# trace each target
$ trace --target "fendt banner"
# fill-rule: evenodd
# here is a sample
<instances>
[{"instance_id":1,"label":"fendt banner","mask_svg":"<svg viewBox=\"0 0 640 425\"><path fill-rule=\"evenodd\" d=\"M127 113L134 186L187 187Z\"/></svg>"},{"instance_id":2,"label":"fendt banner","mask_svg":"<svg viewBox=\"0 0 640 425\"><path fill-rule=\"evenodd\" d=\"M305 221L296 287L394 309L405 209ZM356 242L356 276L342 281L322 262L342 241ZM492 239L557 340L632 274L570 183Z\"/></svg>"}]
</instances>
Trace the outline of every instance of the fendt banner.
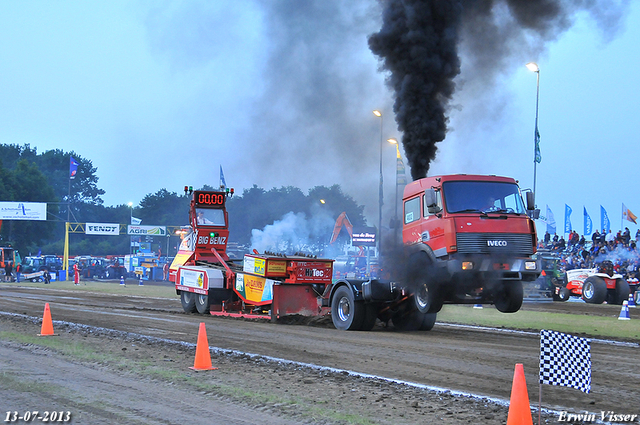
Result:
<instances>
[{"instance_id":1,"label":"fendt banner","mask_svg":"<svg viewBox=\"0 0 640 425\"><path fill-rule=\"evenodd\" d=\"M119 235L119 224L115 223L86 223L85 234L90 235Z\"/></svg>"},{"instance_id":2,"label":"fendt banner","mask_svg":"<svg viewBox=\"0 0 640 425\"><path fill-rule=\"evenodd\" d=\"M31 220L46 221L47 213L47 203L13 202L0 202L0 220Z\"/></svg>"}]
</instances>

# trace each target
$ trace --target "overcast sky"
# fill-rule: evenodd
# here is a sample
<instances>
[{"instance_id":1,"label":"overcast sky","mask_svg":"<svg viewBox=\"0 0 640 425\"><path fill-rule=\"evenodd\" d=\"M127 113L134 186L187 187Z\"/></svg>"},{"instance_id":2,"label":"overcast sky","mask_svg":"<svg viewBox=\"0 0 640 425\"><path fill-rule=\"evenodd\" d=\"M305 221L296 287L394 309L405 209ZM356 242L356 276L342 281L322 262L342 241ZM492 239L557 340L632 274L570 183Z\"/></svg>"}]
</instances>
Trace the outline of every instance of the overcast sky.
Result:
<instances>
[{"instance_id":1,"label":"overcast sky","mask_svg":"<svg viewBox=\"0 0 640 425\"><path fill-rule=\"evenodd\" d=\"M367 36L380 29L382 9L376 0L328 1L267 0L167 1L0 1L0 144L29 144L40 152L52 149L71 150L94 162L106 205L138 204L144 196L164 188L180 193L184 185L219 185L219 166L223 166L227 184L239 192L255 184L266 189L291 185L307 190L313 186L338 184L364 206L370 224L377 224L381 121L371 113L374 108L382 111L382 138L399 137L392 110L393 100L378 62L367 46ZM540 65L539 123L542 161L537 167L537 204L544 210L548 203L562 232L565 203L573 209L572 226L582 234L584 205L599 230L601 204L607 210L614 230L620 229L622 203L640 216L640 192L638 188L640 86L637 76L640 65L640 4L634 0L617 2L622 16L581 12L571 16L571 27L532 48L517 49L500 63L485 59L492 73L471 66L461 45L462 73L456 81L448 136L441 144L429 174L472 173L509 175L519 180L523 188L533 188L533 141L537 77L524 66L530 60ZM384 141L385 215L391 217L395 176L395 148ZM633 232L639 227L625 221Z\"/></svg>"}]
</instances>

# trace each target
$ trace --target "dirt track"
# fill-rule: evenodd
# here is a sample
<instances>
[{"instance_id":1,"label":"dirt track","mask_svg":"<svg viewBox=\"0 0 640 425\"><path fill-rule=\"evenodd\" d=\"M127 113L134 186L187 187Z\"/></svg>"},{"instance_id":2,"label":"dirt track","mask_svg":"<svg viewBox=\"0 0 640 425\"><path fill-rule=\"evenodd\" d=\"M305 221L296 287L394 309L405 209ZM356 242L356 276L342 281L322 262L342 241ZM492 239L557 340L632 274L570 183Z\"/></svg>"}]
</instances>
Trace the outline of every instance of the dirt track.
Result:
<instances>
[{"instance_id":1,"label":"dirt track","mask_svg":"<svg viewBox=\"0 0 640 425\"><path fill-rule=\"evenodd\" d=\"M140 405L187 403L190 407L184 410L171 406L172 419L163 420L164 414L151 414L134 402L127 403L100 401L108 404L103 411L87 411L88 401L75 406L73 397L61 401L58 410L76 408L76 415L89 415L92 421L75 423L107 423L114 418L108 415L126 414L126 423L173 423L199 420L193 413L210 404L212 411L224 415L237 409L248 413L247 418L236 416L237 423L251 423L252 415L259 414L261 423L342 423L352 416L357 423L474 423L501 424L506 422L507 407L486 400L455 396L385 381L364 379L329 370L316 370L266 359L259 356L266 356L501 399L509 400L515 363L523 362L532 406L537 406L539 339L536 333L508 333L496 331L483 331L437 324L431 332L399 332L378 325L372 332L339 332L321 321L314 326L300 326L183 314L178 298L171 300L82 293L68 289L29 289L4 284L0 288L0 311L21 315L0 315L0 330L37 334L45 301L49 302L57 331L71 343L82 341L104 352L135 361L149 361L152 366L172 369L186 380L148 382L140 388L140 379L130 370L120 376L116 371L125 369L106 360L69 368L76 371L57 378L53 370L65 370L65 365L51 365L45 376L53 382L69 382L84 397L91 397L80 389L97 369L109 376L101 383L109 393L122 392L124 399L134 400L143 395ZM592 392L586 395L574 389L546 386L542 389L543 406L554 410L587 411L599 414L601 410L635 414L640 413L640 395L637 391L635 371L640 360L639 346L602 344L594 341L592 345ZM78 361L54 355L52 350L34 350L15 342L1 344L0 372L14 371L11 379L16 380L15 371L30 367L31 372L46 361L74 363ZM190 372L199 323L205 321L210 347L260 355L256 357L225 351L214 352L213 363L221 368L214 372ZM524 308L568 311L575 314L593 314L615 306L586 306L576 303L554 303ZM0 389L0 412L26 409L20 398L3 398L6 394ZM266 402L264 397L243 397L225 388L244 388L274 397L276 402ZM194 399L180 387L194 385L193 379L209 384L204 390L194 390ZM191 344L187 345L142 338L138 335ZM60 321L90 326L82 327L55 322ZM556 423L557 416L548 416L548 423ZM41 404L28 407L45 411ZM21 366L17 358L25 359Z\"/></svg>"}]
</instances>

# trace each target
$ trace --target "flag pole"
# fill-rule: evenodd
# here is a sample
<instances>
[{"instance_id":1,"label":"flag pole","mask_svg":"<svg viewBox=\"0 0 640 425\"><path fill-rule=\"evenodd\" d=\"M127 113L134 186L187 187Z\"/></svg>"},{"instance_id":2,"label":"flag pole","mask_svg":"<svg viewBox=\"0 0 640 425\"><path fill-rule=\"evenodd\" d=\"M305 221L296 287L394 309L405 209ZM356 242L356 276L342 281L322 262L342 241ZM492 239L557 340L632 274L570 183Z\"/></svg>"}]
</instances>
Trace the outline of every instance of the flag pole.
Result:
<instances>
[{"instance_id":1,"label":"flag pole","mask_svg":"<svg viewBox=\"0 0 640 425\"><path fill-rule=\"evenodd\" d=\"M539 404L538 425L541 425L541 396L542 384L543 383L539 382Z\"/></svg>"},{"instance_id":2,"label":"flag pole","mask_svg":"<svg viewBox=\"0 0 640 425\"><path fill-rule=\"evenodd\" d=\"M70 211L70 204L71 182L71 171L69 174L68 187L67 210L67 220L65 224L65 238L63 258L63 268L67 276L68 274L69 247L69 233Z\"/></svg>"}]
</instances>

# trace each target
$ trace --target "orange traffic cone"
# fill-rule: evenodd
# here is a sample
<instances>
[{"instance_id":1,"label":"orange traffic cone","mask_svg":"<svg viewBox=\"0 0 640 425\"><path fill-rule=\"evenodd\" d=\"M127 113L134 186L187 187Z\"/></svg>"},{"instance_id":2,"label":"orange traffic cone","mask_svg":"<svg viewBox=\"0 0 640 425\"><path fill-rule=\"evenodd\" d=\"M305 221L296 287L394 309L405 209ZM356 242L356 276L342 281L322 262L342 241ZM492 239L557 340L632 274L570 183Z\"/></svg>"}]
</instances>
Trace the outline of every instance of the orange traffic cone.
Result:
<instances>
[{"instance_id":1,"label":"orange traffic cone","mask_svg":"<svg viewBox=\"0 0 640 425\"><path fill-rule=\"evenodd\" d=\"M524 372L522 364L516 364L515 367L510 403L508 414L507 425L533 425L528 394Z\"/></svg>"},{"instance_id":2,"label":"orange traffic cone","mask_svg":"<svg viewBox=\"0 0 640 425\"><path fill-rule=\"evenodd\" d=\"M42 324L41 329L41 333L37 336L52 336L56 335L53 330L52 320L51 317L49 304L45 302L45 305Z\"/></svg>"},{"instance_id":3,"label":"orange traffic cone","mask_svg":"<svg viewBox=\"0 0 640 425\"><path fill-rule=\"evenodd\" d=\"M199 328L194 366L189 368L197 371L206 370L214 370L218 368L212 366L211 358L209 348L206 332L205 323L201 321Z\"/></svg>"}]
</instances>

